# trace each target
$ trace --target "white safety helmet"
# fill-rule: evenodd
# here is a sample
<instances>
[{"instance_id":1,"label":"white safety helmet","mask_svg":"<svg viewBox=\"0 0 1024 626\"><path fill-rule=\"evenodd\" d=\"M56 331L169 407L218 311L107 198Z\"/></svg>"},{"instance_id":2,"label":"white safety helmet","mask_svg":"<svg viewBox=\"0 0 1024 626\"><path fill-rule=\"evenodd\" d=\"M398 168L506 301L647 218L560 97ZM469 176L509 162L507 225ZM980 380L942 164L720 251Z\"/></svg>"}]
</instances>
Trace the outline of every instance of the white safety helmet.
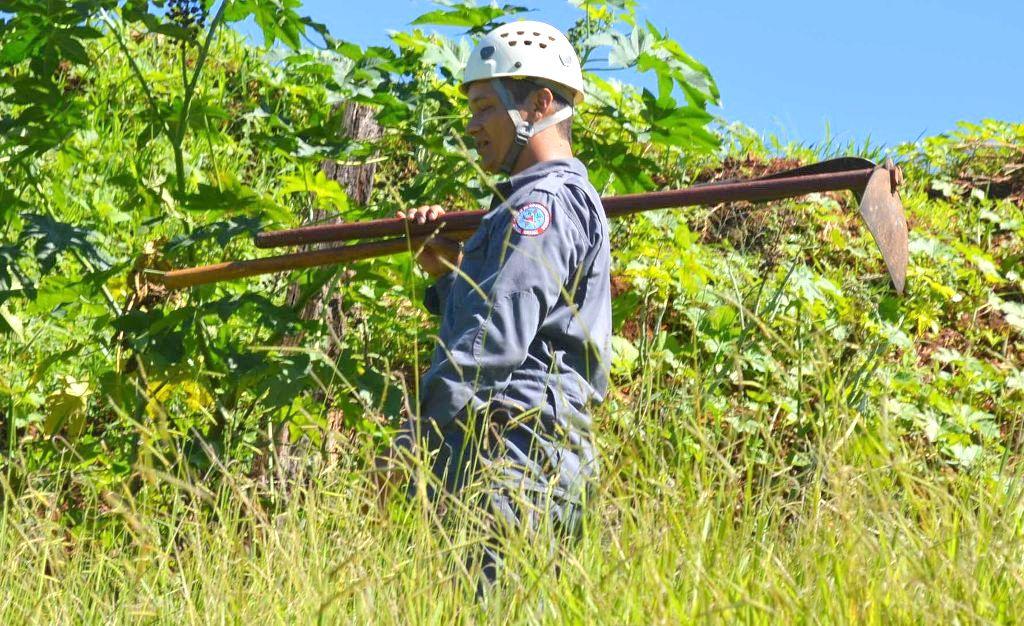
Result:
<instances>
[{"instance_id":1,"label":"white safety helmet","mask_svg":"<svg viewBox=\"0 0 1024 626\"><path fill-rule=\"evenodd\" d=\"M556 28L545 23L533 21L521 21L498 26L481 38L473 50L467 63L461 88L465 92L469 83L476 81L503 77L539 79L552 82L561 87L560 92L571 104L579 104L584 98L584 83L580 62L576 52L565 35Z\"/></svg>"},{"instance_id":2,"label":"white safety helmet","mask_svg":"<svg viewBox=\"0 0 1024 626\"><path fill-rule=\"evenodd\" d=\"M465 93L470 83L482 80L489 80L509 114L516 128L516 139L505 158L502 170L509 174L522 150L532 136L571 117L575 106L584 100L584 83L580 61L572 45L563 33L551 25L534 21L521 21L498 26L481 38L471 53L465 69L461 90ZM528 79L551 90L565 99L571 105L534 124L528 124L522 118L510 94L501 82L501 78Z\"/></svg>"}]
</instances>

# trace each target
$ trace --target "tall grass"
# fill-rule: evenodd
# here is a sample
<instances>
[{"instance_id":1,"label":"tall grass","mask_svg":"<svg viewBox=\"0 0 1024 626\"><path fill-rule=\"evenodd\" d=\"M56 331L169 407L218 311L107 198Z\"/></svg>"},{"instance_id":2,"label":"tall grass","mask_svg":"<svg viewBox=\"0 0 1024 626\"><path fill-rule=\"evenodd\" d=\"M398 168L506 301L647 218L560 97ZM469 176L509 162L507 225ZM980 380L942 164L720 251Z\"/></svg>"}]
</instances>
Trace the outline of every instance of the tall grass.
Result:
<instances>
[{"instance_id":1,"label":"tall grass","mask_svg":"<svg viewBox=\"0 0 1024 626\"><path fill-rule=\"evenodd\" d=\"M1003 476L938 471L922 462L920 452L886 425L840 405L825 406L818 421L831 427L812 434L811 465L795 468L775 456L754 455L740 435L701 420L687 389L660 389L642 406L625 398L608 404L597 420L604 465L596 499L590 503L582 539L551 558L544 542L523 534L505 541L507 560L501 581L480 600L475 593L478 572L465 566L465 556L479 540L474 509L454 507L443 520L433 508L396 497L381 508L357 463L320 471L282 500L273 500L235 469L220 468L218 492L206 492L198 478L151 477L161 496L135 500L93 487L97 520L74 528L59 522L53 493L24 489L17 499L5 494L0 529L0 617L3 623L476 623L688 623L692 622L935 623L1014 622L1022 596L1021 479L1007 469ZM666 443L666 428L689 435L699 453L686 453Z\"/></svg>"}]
</instances>

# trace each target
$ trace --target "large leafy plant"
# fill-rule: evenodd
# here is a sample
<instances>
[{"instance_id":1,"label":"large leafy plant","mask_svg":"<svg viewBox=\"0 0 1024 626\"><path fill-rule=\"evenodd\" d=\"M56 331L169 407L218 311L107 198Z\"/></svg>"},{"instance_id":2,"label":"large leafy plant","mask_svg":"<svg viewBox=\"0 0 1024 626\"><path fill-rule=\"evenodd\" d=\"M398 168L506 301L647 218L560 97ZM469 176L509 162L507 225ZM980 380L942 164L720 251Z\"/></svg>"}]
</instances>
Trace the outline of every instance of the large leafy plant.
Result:
<instances>
[{"instance_id":1,"label":"large leafy plant","mask_svg":"<svg viewBox=\"0 0 1024 626\"><path fill-rule=\"evenodd\" d=\"M151 279L155 271L252 253L246 237L261 227L296 224L318 209L350 220L389 214L397 207L433 201L470 209L487 202L494 181L477 170L464 137L464 104L456 83L474 36L526 10L514 5L447 4L418 18L408 32L395 32L390 47L365 47L334 39L322 25L300 15L298 3L260 0L49 3L27 0L1 3L0 39L0 157L4 164L0 201L0 328L11 340L5 357L18 371L4 383L7 445L41 461L70 454L103 471L131 473L132 464L206 467L213 455L247 462L287 428L318 441L332 412L341 412L351 426L374 429L373 414L397 415L401 399L412 387L425 318L414 306L418 285L407 257L364 264L338 283L336 268L170 294ZM689 160L718 146L704 107L718 98L710 73L650 24L639 26L631 3L586 3L571 34L584 56L592 99L578 118L579 151L603 191L649 190L659 184L647 172L659 170L680 179ZM318 321L302 321L294 309L326 284L343 293L349 327L333 360L314 348L284 349L285 338L302 333L305 345L318 346L325 329ZM378 162L377 191L368 206L358 206L319 168L325 157L349 163ZM351 140L338 134L343 102L370 105L385 133L374 143ZM594 74L610 65L654 73L658 95ZM256 49L229 28L251 18L263 33L263 50ZM300 289L292 307L279 295L289 279ZM403 309L409 323L394 324L394 307ZM609 63L595 60L599 50L608 50Z\"/></svg>"}]
</instances>

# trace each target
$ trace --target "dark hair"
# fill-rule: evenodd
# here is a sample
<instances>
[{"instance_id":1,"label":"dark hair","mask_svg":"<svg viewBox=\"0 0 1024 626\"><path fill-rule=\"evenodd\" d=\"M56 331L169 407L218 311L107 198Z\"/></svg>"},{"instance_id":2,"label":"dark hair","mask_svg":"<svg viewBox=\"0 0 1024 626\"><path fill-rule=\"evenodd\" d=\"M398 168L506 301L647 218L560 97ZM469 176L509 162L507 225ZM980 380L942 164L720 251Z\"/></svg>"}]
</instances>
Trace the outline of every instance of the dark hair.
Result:
<instances>
[{"instance_id":1,"label":"dark hair","mask_svg":"<svg viewBox=\"0 0 1024 626\"><path fill-rule=\"evenodd\" d=\"M526 106L531 96L539 89L548 87L528 79L501 78L502 82L511 96L515 106ZM559 133L567 142L572 142L572 118L571 117L555 125ZM552 88L554 99L553 107L555 111L571 106L570 102L561 94Z\"/></svg>"}]
</instances>

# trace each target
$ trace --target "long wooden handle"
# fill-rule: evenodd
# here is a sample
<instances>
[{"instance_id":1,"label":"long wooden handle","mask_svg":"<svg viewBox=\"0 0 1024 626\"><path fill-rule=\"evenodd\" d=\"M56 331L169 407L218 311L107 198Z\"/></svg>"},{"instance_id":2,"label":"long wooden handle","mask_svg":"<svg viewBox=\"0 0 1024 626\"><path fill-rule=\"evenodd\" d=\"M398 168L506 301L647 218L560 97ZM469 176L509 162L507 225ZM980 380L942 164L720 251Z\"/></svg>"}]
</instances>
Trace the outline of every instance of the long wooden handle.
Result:
<instances>
[{"instance_id":1,"label":"long wooden handle","mask_svg":"<svg viewBox=\"0 0 1024 626\"><path fill-rule=\"evenodd\" d=\"M270 273L350 262L418 250L429 237L420 236L411 239L403 237L353 244L339 247L300 252L257 259L227 262L167 272L159 278L169 288L177 289L227 280L231 280ZM445 237L460 240L468 239L474 232L470 230L445 232Z\"/></svg>"},{"instance_id":2,"label":"long wooden handle","mask_svg":"<svg viewBox=\"0 0 1024 626\"><path fill-rule=\"evenodd\" d=\"M613 218L653 209L713 204L738 201L762 202L817 192L843 190L863 190L873 169L863 168L846 171L750 180L702 185L678 190L606 197L602 200L607 216ZM257 233L255 240L257 247L265 248L345 241L402 235L423 236L438 232L476 230L487 211L466 211L445 214L435 221L424 224L411 224L403 218L393 218L351 223L319 225Z\"/></svg>"},{"instance_id":3,"label":"long wooden handle","mask_svg":"<svg viewBox=\"0 0 1024 626\"><path fill-rule=\"evenodd\" d=\"M379 241L374 241L250 260L228 262L167 272L159 278L169 288L180 288L276 272L361 260L419 249L430 236L440 233L449 238L460 240L468 239L478 226L485 211L471 211L444 215L440 220L421 225L399 218L348 224L333 224L262 233L257 237L257 244L263 247L287 245L322 243L391 235L405 235ZM607 217L616 218L647 210L735 201L768 201L815 192L846 190L863 191L873 170L868 168L845 171L759 179L704 185L678 190L602 198Z\"/></svg>"}]
</instances>

